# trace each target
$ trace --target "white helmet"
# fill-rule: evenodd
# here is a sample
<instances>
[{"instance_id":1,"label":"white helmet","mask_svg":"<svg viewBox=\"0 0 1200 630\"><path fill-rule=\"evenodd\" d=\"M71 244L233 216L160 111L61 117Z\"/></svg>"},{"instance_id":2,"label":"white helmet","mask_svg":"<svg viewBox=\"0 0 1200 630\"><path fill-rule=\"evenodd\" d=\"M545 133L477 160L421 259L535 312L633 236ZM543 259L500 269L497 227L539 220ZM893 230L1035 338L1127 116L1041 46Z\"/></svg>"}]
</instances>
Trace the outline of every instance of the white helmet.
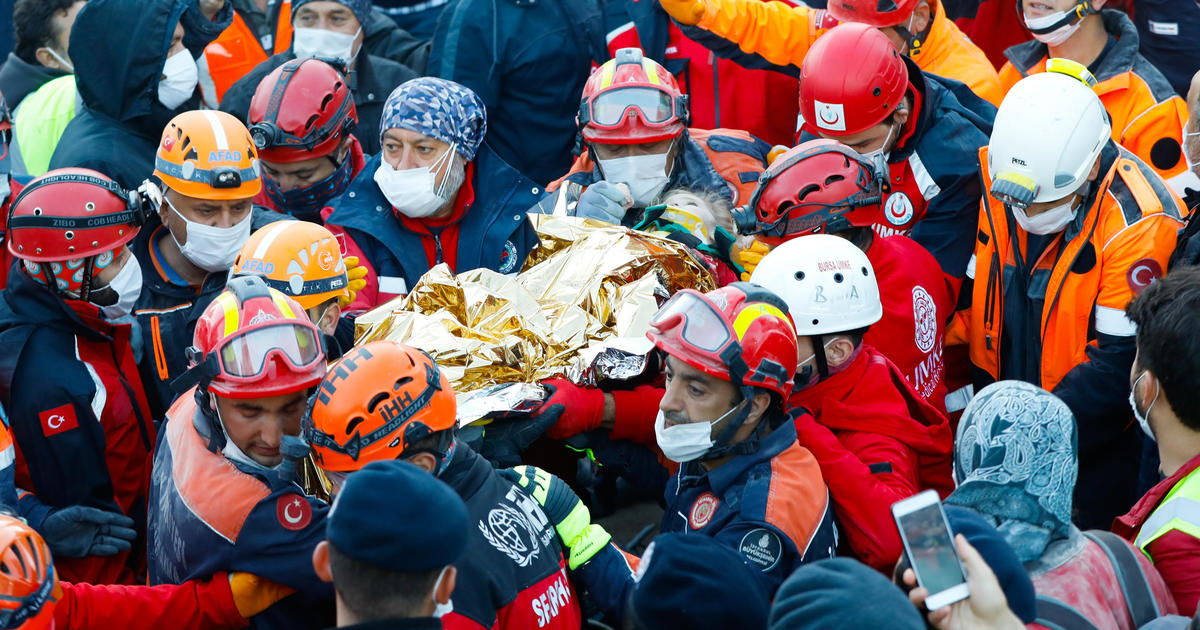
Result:
<instances>
[{"instance_id":1,"label":"white helmet","mask_svg":"<svg viewBox=\"0 0 1200 630\"><path fill-rule=\"evenodd\" d=\"M851 331L871 325L882 318L882 307L875 272L865 253L847 239L827 234L813 234L792 239L771 250L759 263L749 279L780 296L787 304L799 336L824 335Z\"/></svg>"},{"instance_id":2,"label":"white helmet","mask_svg":"<svg viewBox=\"0 0 1200 630\"><path fill-rule=\"evenodd\" d=\"M1078 191L1087 178L1097 158L1110 138L1111 123L1101 101L1086 81L1090 75L1078 76L1063 73L1061 60L1051 60L1048 66L1051 70L1021 79L1008 92L998 109L989 143L987 169L993 181L992 194L1001 201L1024 208L1031 204L1058 200Z\"/></svg>"}]
</instances>

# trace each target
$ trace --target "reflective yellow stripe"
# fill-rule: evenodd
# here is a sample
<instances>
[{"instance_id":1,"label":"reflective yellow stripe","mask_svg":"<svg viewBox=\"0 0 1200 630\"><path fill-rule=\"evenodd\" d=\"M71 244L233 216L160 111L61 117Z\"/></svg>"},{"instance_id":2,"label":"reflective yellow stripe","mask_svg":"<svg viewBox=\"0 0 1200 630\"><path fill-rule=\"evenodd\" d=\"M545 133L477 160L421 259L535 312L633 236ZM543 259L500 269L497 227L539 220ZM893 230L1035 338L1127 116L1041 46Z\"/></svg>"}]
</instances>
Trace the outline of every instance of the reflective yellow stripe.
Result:
<instances>
[{"instance_id":1,"label":"reflective yellow stripe","mask_svg":"<svg viewBox=\"0 0 1200 630\"><path fill-rule=\"evenodd\" d=\"M642 62L643 69L647 76L651 84L657 85L661 85L661 81L657 73L657 69L653 61L649 59L643 59Z\"/></svg>"},{"instance_id":2,"label":"reflective yellow stripe","mask_svg":"<svg viewBox=\"0 0 1200 630\"><path fill-rule=\"evenodd\" d=\"M239 323L239 318L236 297L230 293L224 293L218 297L217 301L219 302L223 310L224 316L224 330L223 337L227 337L233 334L237 330Z\"/></svg>"},{"instance_id":3,"label":"reflective yellow stripe","mask_svg":"<svg viewBox=\"0 0 1200 630\"><path fill-rule=\"evenodd\" d=\"M616 61L608 61L601 67L601 76L599 82L598 88L603 89L609 87L612 83L616 67Z\"/></svg>"},{"instance_id":4,"label":"reflective yellow stripe","mask_svg":"<svg viewBox=\"0 0 1200 630\"><path fill-rule=\"evenodd\" d=\"M746 307L739 313L734 322L733 326L739 340L743 339L749 327L755 320L761 316L772 316L777 317L788 323L789 328L794 330L791 325L790 321L782 311L775 307L764 303L755 303Z\"/></svg>"},{"instance_id":5,"label":"reflective yellow stripe","mask_svg":"<svg viewBox=\"0 0 1200 630\"><path fill-rule=\"evenodd\" d=\"M285 318L291 319L295 319L296 317L294 313L283 297L275 291L271 290L273 300Z\"/></svg>"}]
</instances>

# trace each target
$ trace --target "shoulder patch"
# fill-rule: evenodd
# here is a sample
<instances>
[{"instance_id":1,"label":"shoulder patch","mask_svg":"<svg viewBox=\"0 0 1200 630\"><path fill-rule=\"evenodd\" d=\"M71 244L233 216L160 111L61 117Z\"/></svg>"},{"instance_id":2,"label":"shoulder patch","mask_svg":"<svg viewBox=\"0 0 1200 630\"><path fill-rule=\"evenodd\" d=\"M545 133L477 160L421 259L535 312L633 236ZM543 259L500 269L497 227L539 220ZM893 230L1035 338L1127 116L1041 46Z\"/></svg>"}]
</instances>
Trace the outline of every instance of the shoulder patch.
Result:
<instances>
[{"instance_id":1,"label":"shoulder patch","mask_svg":"<svg viewBox=\"0 0 1200 630\"><path fill-rule=\"evenodd\" d=\"M298 531L303 529L311 523L312 517L312 510L307 500L296 493L288 493L279 497L276 502L276 515L281 526L290 531Z\"/></svg>"},{"instance_id":2,"label":"shoulder patch","mask_svg":"<svg viewBox=\"0 0 1200 630\"><path fill-rule=\"evenodd\" d=\"M1134 295L1138 295L1147 288L1155 281L1163 275L1163 271L1159 262L1150 258L1144 258L1137 261L1131 265L1127 272L1127 283Z\"/></svg>"},{"instance_id":3,"label":"shoulder patch","mask_svg":"<svg viewBox=\"0 0 1200 630\"><path fill-rule=\"evenodd\" d=\"M73 403L66 404L46 411L38 412L40 426L45 437L50 437L79 427Z\"/></svg>"},{"instance_id":4,"label":"shoulder patch","mask_svg":"<svg viewBox=\"0 0 1200 630\"><path fill-rule=\"evenodd\" d=\"M738 546L738 551L754 565L758 567L764 572L769 571L779 564L782 554L782 543L778 533L766 528L756 528L744 535Z\"/></svg>"},{"instance_id":5,"label":"shoulder patch","mask_svg":"<svg viewBox=\"0 0 1200 630\"><path fill-rule=\"evenodd\" d=\"M501 255L497 272L504 274L515 272L518 262L519 257L515 244L510 240L506 240L503 245L503 251Z\"/></svg>"},{"instance_id":6,"label":"shoulder patch","mask_svg":"<svg viewBox=\"0 0 1200 630\"><path fill-rule=\"evenodd\" d=\"M699 496L693 504L689 514L688 523L692 530L699 530L705 527L711 520L719 505L719 501L711 492L705 492Z\"/></svg>"}]
</instances>

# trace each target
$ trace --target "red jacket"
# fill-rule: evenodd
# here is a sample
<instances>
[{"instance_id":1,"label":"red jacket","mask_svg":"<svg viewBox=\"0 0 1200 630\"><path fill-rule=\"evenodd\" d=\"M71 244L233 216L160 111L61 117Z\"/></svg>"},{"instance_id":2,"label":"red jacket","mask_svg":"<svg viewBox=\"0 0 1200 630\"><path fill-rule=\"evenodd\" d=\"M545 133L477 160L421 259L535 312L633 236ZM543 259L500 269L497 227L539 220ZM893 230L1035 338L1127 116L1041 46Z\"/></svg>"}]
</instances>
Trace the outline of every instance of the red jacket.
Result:
<instances>
[{"instance_id":1,"label":"red jacket","mask_svg":"<svg viewBox=\"0 0 1200 630\"><path fill-rule=\"evenodd\" d=\"M1194 615L1200 602L1200 563L1196 562L1200 555L1200 540L1179 530L1173 530L1152 541L1146 548L1154 564L1172 592L1181 614L1188 616ZM1141 527L1159 505L1166 494L1186 476L1200 466L1200 454L1190 460L1172 475L1156 485L1136 503L1129 513L1115 519L1112 531L1130 541L1135 539Z\"/></svg>"},{"instance_id":2,"label":"red jacket","mask_svg":"<svg viewBox=\"0 0 1200 630\"><path fill-rule=\"evenodd\" d=\"M844 370L815 385L793 393L789 400L790 408L805 407L811 414L794 414L799 442L815 455L830 491L836 513L851 550L866 564L889 573L902 552L902 544L890 511L891 504L925 489L936 489L943 498L954 489L951 477L952 437L946 417L922 399L892 362L865 343L860 353Z\"/></svg>"},{"instance_id":3,"label":"red jacket","mask_svg":"<svg viewBox=\"0 0 1200 630\"><path fill-rule=\"evenodd\" d=\"M59 630L85 630L93 628L121 628L126 630L155 629L169 627L179 630L220 630L246 627L248 622L238 611L226 573L217 573L208 581L189 581L179 585L138 586L126 585L98 585L62 582L63 594L54 611L55 627Z\"/></svg>"},{"instance_id":4,"label":"red jacket","mask_svg":"<svg viewBox=\"0 0 1200 630\"><path fill-rule=\"evenodd\" d=\"M946 321L954 313L955 297L947 275L942 272L936 260L925 248L903 234L884 238L876 236L866 253L877 275L884 317L869 329L864 338L865 343L875 348L895 364L920 395L939 411L944 411L946 390L943 345Z\"/></svg>"}]
</instances>

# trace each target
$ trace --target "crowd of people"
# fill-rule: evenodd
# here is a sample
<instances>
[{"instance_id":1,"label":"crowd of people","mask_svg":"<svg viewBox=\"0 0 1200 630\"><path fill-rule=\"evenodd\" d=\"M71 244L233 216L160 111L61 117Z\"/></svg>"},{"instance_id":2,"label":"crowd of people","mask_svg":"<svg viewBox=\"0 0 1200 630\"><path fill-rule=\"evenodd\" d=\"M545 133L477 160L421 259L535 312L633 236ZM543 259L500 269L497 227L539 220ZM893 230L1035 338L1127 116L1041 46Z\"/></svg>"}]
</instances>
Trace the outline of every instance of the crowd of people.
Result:
<instances>
[{"instance_id":1,"label":"crowd of people","mask_svg":"<svg viewBox=\"0 0 1200 630\"><path fill-rule=\"evenodd\" d=\"M1200 203L1200 3L1153 0L838 0L828 6L777 0L15 0L13 48L0 70L0 628L705 628L1198 629L1200 625ZM588 385L562 376L540 381L542 401L460 428L454 385L423 344L355 340L356 318L411 292L432 268L518 275L540 243L535 214L574 217L580 228L643 231L667 238L715 282L663 295L645 333L654 347L640 376ZM892 510L897 502L933 491L952 540L923 539L922 554L959 561L969 595L941 606ZM603 518L649 497L663 510L652 540L614 540Z\"/></svg>"}]
</instances>

